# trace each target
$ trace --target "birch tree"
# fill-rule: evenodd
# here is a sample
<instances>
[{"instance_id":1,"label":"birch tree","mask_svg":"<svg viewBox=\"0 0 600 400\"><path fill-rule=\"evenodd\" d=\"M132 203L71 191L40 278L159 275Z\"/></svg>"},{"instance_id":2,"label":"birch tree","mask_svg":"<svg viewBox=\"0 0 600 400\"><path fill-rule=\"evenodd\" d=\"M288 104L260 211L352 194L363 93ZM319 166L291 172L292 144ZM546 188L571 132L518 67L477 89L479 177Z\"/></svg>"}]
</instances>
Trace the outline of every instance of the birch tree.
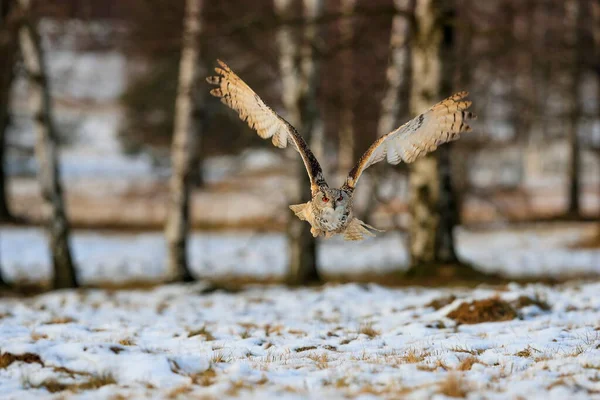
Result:
<instances>
[{"instance_id":1,"label":"birch tree","mask_svg":"<svg viewBox=\"0 0 600 400\"><path fill-rule=\"evenodd\" d=\"M29 97L28 102L33 116L36 135L35 153L38 164L38 175L44 207L48 209L49 219L47 227L49 238L54 273L53 284L54 288L68 288L77 286L75 270L69 245L70 230L66 214L58 162L57 134L54 123L53 114L53 107L43 50L35 22L31 15L30 0L18 0L21 11L25 17L19 30L19 45L29 83Z\"/></svg>"},{"instance_id":2,"label":"birch tree","mask_svg":"<svg viewBox=\"0 0 600 400\"><path fill-rule=\"evenodd\" d=\"M382 136L390 132L400 125L409 116L409 92L411 77L411 53L410 48L411 30L411 21L407 14L414 10L414 0L394 0L394 4L396 12L393 18L389 44L390 52L390 61L386 71L386 91L381 103L381 112L377 128L378 137Z\"/></svg>"},{"instance_id":3,"label":"birch tree","mask_svg":"<svg viewBox=\"0 0 600 400\"><path fill-rule=\"evenodd\" d=\"M569 154L568 167L568 208L567 213L573 217L580 217L580 174L581 155L580 148L580 142L578 132L579 122L582 108L580 92L583 58L582 38L583 32L584 17L583 0L570 0L565 3L568 24L571 53L571 61L570 86L568 92L568 137Z\"/></svg>"},{"instance_id":4,"label":"birch tree","mask_svg":"<svg viewBox=\"0 0 600 400\"><path fill-rule=\"evenodd\" d=\"M409 93L411 77L411 49L412 25L411 16L414 10L414 0L394 0L395 13L392 22L389 44L390 53L389 57L390 61L386 70L386 90L380 106L381 111L377 126L377 135L380 137L392 131L409 119ZM372 168L371 194L365 209L368 223L372 223L371 219L377 204L377 189L382 169L387 167L375 164Z\"/></svg>"},{"instance_id":5,"label":"birch tree","mask_svg":"<svg viewBox=\"0 0 600 400\"><path fill-rule=\"evenodd\" d=\"M189 200L193 177L192 167L196 164L197 156L196 152L199 126L194 119L195 95L195 86L197 81L199 57L198 45L201 28L201 16L202 0L187 0L185 14L182 47L176 103L173 139L171 154L172 164L172 172L170 180L170 200L165 230L165 234L168 246L168 268L169 276L179 280L189 281L193 280L187 257L187 244L190 222L190 207Z\"/></svg>"},{"instance_id":6,"label":"birch tree","mask_svg":"<svg viewBox=\"0 0 600 400\"><path fill-rule=\"evenodd\" d=\"M5 156L7 148L6 133L9 123L10 111L9 113L10 94L13 77L13 73L15 58L17 52L16 27L16 13L11 0L0 3L0 59L3 60L0 64L0 221L10 221L14 219L8 207L7 190L7 183L5 167Z\"/></svg>"},{"instance_id":7,"label":"birch tree","mask_svg":"<svg viewBox=\"0 0 600 400\"><path fill-rule=\"evenodd\" d=\"M317 27L314 21L322 14L323 0L303 0L303 11L306 22L303 28L301 37L296 36L289 25L282 24L277 33L277 43L279 51L279 62L283 93L282 98L287 118L292 125L296 126L300 133L312 147L317 147L313 137L314 130L319 127L320 119L316 102L316 87L319 65L315 59L312 45L317 35ZM303 284L320 280L316 263L316 242L310 233L308 225L295 218L289 218L287 232L289 247L289 261L288 282L292 284ZM274 0L274 8L279 18L284 21L291 20L294 15L293 4L292 0ZM300 189L299 198L289 201L296 202L305 202L310 200L310 193L304 189L310 186L309 178L303 169L299 169L296 181Z\"/></svg>"},{"instance_id":8,"label":"birch tree","mask_svg":"<svg viewBox=\"0 0 600 400\"><path fill-rule=\"evenodd\" d=\"M339 129L338 171L344 174L353 167L355 146L354 141L354 122L355 89L353 84L354 58L354 50L350 45L354 36L354 21L352 17L357 0L341 0L340 9L342 17L339 23L340 38L345 50L341 51L340 68L340 82L341 88L340 92L345 94L341 98L341 107Z\"/></svg>"},{"instance_id":9,"label":"birch tree","mask_svg":"<svg viewBox=\"0 0 600 400\"><path fill-rule=\"evenodd\" d=\"M409 231L410 237L409 249L412 269L408 274L427 274L434 273L438 264L458 264L454 249L453 230L455 222L455 203L453 199L451 176L449 169L449 145L443 145L435 152L418 160L411 165L409 182L410 188L409 208L411 216ZM453 5L439 0L417 0L415 4L415 26L412 49L412 83L410 99L411 114L416 115L451 93L452 63L451 59L453 38Z\"/></svg>"}]
</instances>

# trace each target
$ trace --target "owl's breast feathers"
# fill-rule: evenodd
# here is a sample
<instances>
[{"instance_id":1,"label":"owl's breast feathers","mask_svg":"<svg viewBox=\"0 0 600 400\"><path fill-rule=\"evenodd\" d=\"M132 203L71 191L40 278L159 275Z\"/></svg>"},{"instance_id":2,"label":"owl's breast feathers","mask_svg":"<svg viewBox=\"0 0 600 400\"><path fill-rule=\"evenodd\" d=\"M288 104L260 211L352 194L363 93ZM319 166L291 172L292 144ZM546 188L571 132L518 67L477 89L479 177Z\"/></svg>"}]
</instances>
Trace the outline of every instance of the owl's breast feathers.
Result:
<instances>
[{"instance_id":1,"label":"owl's breast feathers","mask_svg":"<svg viewBox=\"0 0 600 400\"><path fill-rule=\"evenodd\" d=\"M322 236L326 238L329 238L337 234L343 234L344 239L348 241L358 241L363 240L368 237L372 237L377 236L370 230L381 232L383 232L375 228L354 217L350 217L348 221L336 229L332 230L329 230L318 221L314 214L311 202L294 205L290 205L289 207L300 220L307 221L311 226L311 234L315 237Z\"/></svg>"}]
</instances>

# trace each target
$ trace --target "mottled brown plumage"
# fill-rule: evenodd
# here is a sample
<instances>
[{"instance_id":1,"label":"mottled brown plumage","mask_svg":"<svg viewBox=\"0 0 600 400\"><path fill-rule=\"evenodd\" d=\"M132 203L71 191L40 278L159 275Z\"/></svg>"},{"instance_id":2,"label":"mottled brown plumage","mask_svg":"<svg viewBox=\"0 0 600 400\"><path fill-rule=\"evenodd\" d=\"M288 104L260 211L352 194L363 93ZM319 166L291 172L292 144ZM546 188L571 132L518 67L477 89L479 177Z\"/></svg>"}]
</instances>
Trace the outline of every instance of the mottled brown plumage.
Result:
<instances>
[{"instance_id":1,"label":"mottled brown plumage","mask_svg":"<svg viewBox=\"0 0 600 400\"><path fill-rule=\"evenodd\" d=\"M220 98L223 103L238 112L239 116L264 139L271 138L274 145L284 149L290 140L300 154L310 178L312 199L306 203L289 206L297 217L310 223L313 236L323 236L327 238L337 234L343 234L345 240L361 240L369 236L376 236L371 232L378 230L353 216L352 201L354 189L363 171L371 165L385 159L391 164L397 164L402 161L409 163L434 150L441 144L458 139L460 133L471 131L467 122L476 116L467 110L472 102L463 99L469 94L462 91L440 102L395 130L383 136L373 143L350 172L343 186L339 189L329 188L323 176L322 170L317 160L299 133L284 119L267 106L253 90L248 86L223 62L218 60L220 67L215 68L217 76L208 77L206 81L219 87L211 90L211 94Z\"/></svg>"}]
</instances>

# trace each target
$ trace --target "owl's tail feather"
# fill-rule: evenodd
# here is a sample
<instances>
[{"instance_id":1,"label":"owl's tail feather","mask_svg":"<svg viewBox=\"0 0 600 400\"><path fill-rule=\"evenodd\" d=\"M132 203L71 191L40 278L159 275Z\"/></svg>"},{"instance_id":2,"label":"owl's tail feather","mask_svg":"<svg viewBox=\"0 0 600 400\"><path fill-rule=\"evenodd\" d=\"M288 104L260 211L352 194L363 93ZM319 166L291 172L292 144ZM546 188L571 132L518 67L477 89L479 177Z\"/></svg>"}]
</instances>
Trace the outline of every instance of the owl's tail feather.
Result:
<instances>
[{"instance_id":1,"label":"owl's tail feather","mask_svg":"<svg viewBox=\"0 0 600 400\"><path fill-rule=\"evenodd\" d=\"M290 205L289 207L295 214L299 219L303 221L308 221L307 217L308 217L307 213L309 210L309 203L311 202L306 202L308 203L304 203L295 205Z\"/></svg>"},{"instance_id":2,"label":"owl's tail feather","mask_svg":"<svg viewBox=\"0 0 600 400\"><path fill-rule=\"evenodd\" d=\"M344 239L348 241L358 241L366 239L368 237L373 237L377 236L371 231L384 232L381 230L377 229L370 225L356 218L353 218L348 225L344 233Z\"/></svg>"}]
</instances>

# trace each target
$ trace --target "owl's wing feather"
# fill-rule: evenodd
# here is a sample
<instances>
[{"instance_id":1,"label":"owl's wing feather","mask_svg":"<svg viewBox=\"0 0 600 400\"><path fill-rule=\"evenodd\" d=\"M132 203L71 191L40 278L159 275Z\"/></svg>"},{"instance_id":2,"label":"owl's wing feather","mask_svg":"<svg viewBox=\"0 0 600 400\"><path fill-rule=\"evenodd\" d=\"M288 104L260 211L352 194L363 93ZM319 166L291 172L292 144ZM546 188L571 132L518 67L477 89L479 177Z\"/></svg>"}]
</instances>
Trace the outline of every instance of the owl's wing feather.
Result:
<instances>
[{"instance_id":1,"label":"owl's wing feather","mask_svg":"<svg viewBox=\"0 0 600 400\"><path fill-rule=\"evenodd\" d=\"M206 81L219 87L210 90L212 95L221 99L221 102L238 112L240 118L244 121L264 139L271 138L274 145L280 148L285 148L290 141L301 156L310 179L313 196L320 186L326 186L321 167L318 161L302 137L293 126L264 103L260 97L221 60L217 60L220 67L215 68L217 76L208 77Z\"/></svg>"},{"instance_id":2,"label":"owl's wing feather","mask_svg":"<svg viewBox=\"0 0 600 400\"><path fill-rule=\"evenodd\" d=\"M350 172L345 184L347 188L354 189L363 171L371 165L386 159L391 164L395 165L401 162L411 163L421 156L433 151L441 144L458 139L461 132L471 131L471 127L466 122L477 117L467 110L472 102L463 99L469 94L464 91L455 94L433 106L427 111L409 121L395 130L383 136L373 143Z\"/></svg>"}]
</instances>

